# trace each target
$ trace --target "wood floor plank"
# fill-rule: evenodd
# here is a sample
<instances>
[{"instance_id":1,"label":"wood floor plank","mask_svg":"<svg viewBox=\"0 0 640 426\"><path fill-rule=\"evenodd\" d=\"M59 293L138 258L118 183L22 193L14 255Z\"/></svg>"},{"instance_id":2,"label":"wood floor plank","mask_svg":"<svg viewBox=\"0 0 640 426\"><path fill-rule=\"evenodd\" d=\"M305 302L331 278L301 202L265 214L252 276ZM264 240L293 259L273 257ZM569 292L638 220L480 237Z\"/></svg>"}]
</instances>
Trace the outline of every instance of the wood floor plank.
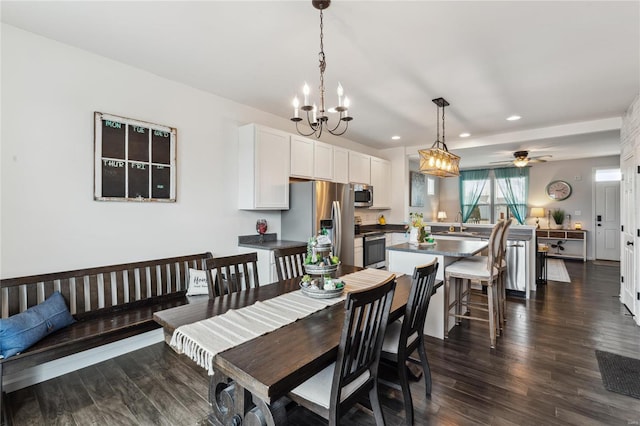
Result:
<instances>
[{"instance_id":1,"label":"wood floor plank","mask_svg":"<svg viewBox=\"0 0 640 426\"><path fill-rule=\"evenodd\" d=\"M507 323L495 349L488 348L488 325L464 322L455 327L446 341L426 336L425 344L432 371L433 386L431 397L425 398L424 381L411 382L416 425L562 426L567 425L640 425L640 400L607 391L603 386L595 354L596 349L638 358L640 353L640 329L619 302L619 268L588 263L564 261L573 283L550 283L540 287L530 300L508 299ZM110 425L206 424L208 381L207 373L184 356L177 354L162 342L122 356L34 386L11 393L7 397L15 425L52 424L90 424L95 417ZM405 414L400 392L396 388L380 385L380 398L388 425L403 425ZM320 418L296 407L289 414L290 425L313 426L326 424ZM362 426L375 424L370 412L354 408L345 415L341 424ZM69 391L70 385L85 390L88 397Z\"/></svg>"}]
</instances>

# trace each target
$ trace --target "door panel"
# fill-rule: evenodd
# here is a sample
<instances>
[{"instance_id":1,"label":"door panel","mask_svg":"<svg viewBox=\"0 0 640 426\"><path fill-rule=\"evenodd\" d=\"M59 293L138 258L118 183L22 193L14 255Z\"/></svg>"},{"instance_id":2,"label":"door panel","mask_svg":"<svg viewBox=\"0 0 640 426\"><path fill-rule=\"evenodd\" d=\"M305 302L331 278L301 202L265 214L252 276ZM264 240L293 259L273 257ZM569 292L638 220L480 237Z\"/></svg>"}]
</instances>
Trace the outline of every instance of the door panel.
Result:
<instances>
[{"instance_id":1,"label":"door panel","mask_svg":"<svg viewBox=\"0 0 640 426\"><path fill-rule=\"evenodd\" d=\"M622 170L623 178L622 187L621 220L623 228L622 237L621 287L620 294L620 301L625 304L638 321L638 306L635 300L634 295L637 290L637 282L635 247L634 243L636 226L635 215L638 208L635 194L638 182L638 176L635 172L635 161L633 153L622 159Z\"/></svg>"},{"instance_id":2,"label":"door panel","mask_svg":"<svg viewBox=\"0 0 640 426\"><path fill-rule=\"evenodd\" d=\"M595 206L596 216L596 251L595 255L596 259L620 261L620 182L598 182L595 184L596 198Z\"/></svg>"}]
</instances>

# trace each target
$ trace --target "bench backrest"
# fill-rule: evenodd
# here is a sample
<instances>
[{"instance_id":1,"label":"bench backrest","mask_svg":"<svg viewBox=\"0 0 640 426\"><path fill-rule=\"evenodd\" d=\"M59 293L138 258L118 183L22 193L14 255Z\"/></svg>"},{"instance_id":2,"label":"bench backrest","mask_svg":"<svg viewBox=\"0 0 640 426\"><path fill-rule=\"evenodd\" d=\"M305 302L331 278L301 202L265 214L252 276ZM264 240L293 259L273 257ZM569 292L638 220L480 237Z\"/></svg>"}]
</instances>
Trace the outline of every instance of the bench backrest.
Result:
<instances>
[{"instance_id":1,"label":"bench backrest","mask_svg":"<svg viewBox=\"0 0 640 426\"><path fill-rule=\"evenodd\" d=\"M189 268L204 269L205 260L212 257L210 252L205 253L115 265L97 267L54 273L4 279L0 280L0 317L5 318L23 311L42 302L56 290L61 292L68 304L71 314L78 319L107 310L117 310L133 304L142 304L161 298L184 296L187 288L187 272Z\"/></svg>"}]
</instances>

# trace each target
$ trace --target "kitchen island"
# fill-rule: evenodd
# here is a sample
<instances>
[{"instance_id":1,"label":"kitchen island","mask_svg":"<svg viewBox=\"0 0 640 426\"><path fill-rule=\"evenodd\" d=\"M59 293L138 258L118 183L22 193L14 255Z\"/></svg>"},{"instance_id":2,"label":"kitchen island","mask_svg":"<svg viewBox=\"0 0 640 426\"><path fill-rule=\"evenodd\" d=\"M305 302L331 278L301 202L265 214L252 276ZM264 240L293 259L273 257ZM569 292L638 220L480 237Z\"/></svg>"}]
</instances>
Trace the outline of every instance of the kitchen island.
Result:
<instances>
[{"instance_id":1,"label":"kitchen island","mask_svg":"<svg viewBox=\"0 0 640 426\"><path fill-rule=\"evenodd\" d=\"M438 259L439 266L436 277L439 280L444 280L444 273L446 266L461 258L473 256L479 253L488 247L488 241L477 239L442 239L436 238L434 245L419 245L408 243L404 243L387 247L389 264L388 271L407 274L411 276L415 267L431 262L434 258ZM442 285L431 298L425 323L424 334L442 339L444 339L444 326L445 306L450 305L444 301L445 289ZM451 292L450 297L455 297L455 293ZM452 321L448 323L452 326L456 323Z\"/></svg>"}]
</instances>

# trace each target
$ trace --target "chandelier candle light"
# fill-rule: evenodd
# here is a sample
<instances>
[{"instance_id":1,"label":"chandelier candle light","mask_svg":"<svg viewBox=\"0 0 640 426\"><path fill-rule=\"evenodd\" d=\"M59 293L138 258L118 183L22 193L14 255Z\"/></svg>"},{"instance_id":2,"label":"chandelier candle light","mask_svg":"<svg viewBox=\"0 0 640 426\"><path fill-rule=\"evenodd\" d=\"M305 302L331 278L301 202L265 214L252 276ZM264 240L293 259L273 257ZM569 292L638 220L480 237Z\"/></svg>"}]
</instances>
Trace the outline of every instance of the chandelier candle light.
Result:
<instances>
[{"instance_id":1,"label":"chandelier candle light","mask_svg":"<svg viewBox=\"0 0 640 426\"><path fill-rule=\"evenodd\" d=\"M312 3L315 8L320 10L320 50L319 54L320 84L319 88L320 94L320 104L319 108L315 103L311 104L309 100L310 89L306 82L303 88L303 105L301 106L297 97L293 99L294 115L290 120L296 123L296 129L298 133L304 136L309 136L314 135L319 139L324 129L333 135L339 136L345 133L348 127L348 124L353 118L348 115L348 109L350 105L349 99L344 94L343 88L339 82L337 91L338 99L338 106L325 111L325 101L324 72L326 68L325 54L323 47L323 10L329 7L331 0L313 0ZM298 126L298 123L303 120L300 116L299 109L306 112L306 120L308 125L312 130L308 133L302 132ZM339 118L335 127L331 128L328 123L329 118L324 113L332 111L339 113ZM344 127L340 129L342 123L345 123Z\"/></svg>"},{"instance_id":2,"label":"chandelier candle light","mask_svg":"<svg viewBox=\"0 0 640 426\"><path fill-rule=\"evenodd\" d=\"M445 142L445 107L450 105L444 98L440 97L432 100L438 107L437 112L437 138L430 149L419 150L420 160L420 171L425 174L441 177L452 177L459 176L459 165L460 157L449 152ZM439 125L439 116L440 108L442 108L442 140L440 140Z\"/></svg>"}]
</instances>

